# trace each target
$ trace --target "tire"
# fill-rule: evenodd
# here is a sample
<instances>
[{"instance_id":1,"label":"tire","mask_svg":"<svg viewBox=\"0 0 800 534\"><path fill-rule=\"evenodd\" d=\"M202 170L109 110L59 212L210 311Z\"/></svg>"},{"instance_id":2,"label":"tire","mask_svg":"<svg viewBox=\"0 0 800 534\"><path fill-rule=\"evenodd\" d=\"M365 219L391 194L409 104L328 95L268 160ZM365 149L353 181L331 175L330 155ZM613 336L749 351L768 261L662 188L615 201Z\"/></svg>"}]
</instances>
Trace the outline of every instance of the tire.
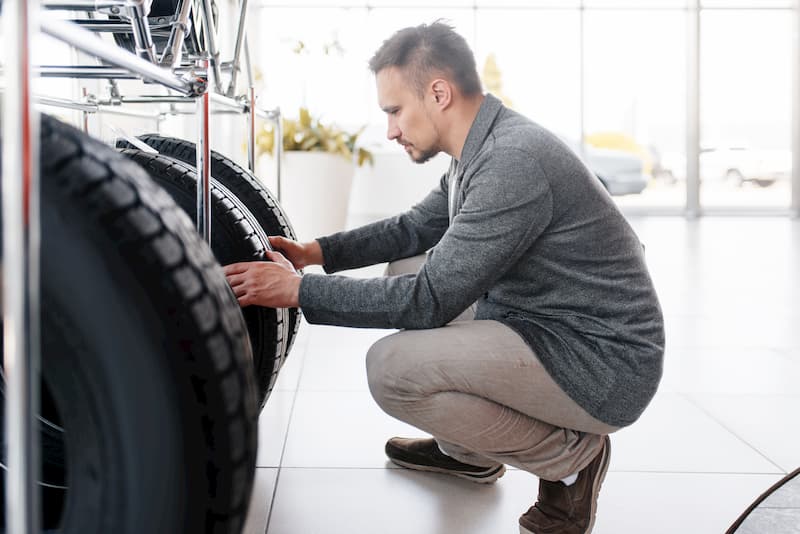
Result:
<instances>
[{"instance_id":1,"label":"tire","mask_svg":"<svg viewBox=\"0 0 800 534\"><path fill-rule=\"evenodd\" d=\"M63 534L102 534L177 533L232 534L240 532L246 514L253 480L257 442L257 407L251 355L244 321L235 298L210 250L199 238L188 218L164 191L156 186L142 169L112 149L51 118L41 118L41 231L42 402L40 420L51 432L42 435L43 483L61 482L61 493L45 501L44 526Z\"/></svg>"},{"instance_id":2,"label":"tire","mask_svg":"<svg viewBox=\"0 0 800 534\"><path fill-rule=\"evenodd\" d=\"M269 235L278 235L294 240L296 236L287 216L278 202L271 193L253 174L217 152L211 150L211 173L214 178L235 194L253 215L265 232ZM196 165L196 146L194 142L152 134L138 136L142 141L162 154L179 160L190 165ZM300 326L301 312L298 308L289 308L289 321L286 358L292 347ZM124 141L118 141L118 146L130 146Z\"/></svg>"},{"instance_id":3,"label":"tire","mask_svg":"<svg viewBox=\"0 0 800 534\"><path fill-rule=\"evenodd\" d=\"M258 229L258 225L234 195L212 179L211 196L212 230L211 235L211 247L218 262L223 265L244 261L266 261L265 251L269 248L266 236ZM263 407L274 385L283 362L283 358L286 348L286 336L287 314L285 309L250 306L242 310L250 337L253 357L253 366L258 386L259 407ZM135 149L122 149L121 153L143 167L153 180L168 192L173 199L189 216L192 221L196 221L196 200L197 182L195 169L172 158L160 154L150 153Z\"/></svg>"}]
</instances>

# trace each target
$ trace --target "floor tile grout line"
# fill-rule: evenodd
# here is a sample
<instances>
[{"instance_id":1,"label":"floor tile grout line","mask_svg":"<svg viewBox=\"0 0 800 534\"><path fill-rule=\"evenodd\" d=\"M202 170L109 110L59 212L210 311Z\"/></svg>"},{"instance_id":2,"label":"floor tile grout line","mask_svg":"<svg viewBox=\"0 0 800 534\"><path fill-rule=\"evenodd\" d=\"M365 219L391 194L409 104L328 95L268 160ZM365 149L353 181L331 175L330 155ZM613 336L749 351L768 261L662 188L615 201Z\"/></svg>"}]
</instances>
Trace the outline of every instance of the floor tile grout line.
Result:
<instances>
[{"instance_id":1,"label":"floor tile grout line","mask_svg":"<svg viewBox=\"0 0 800 534\"><path fill-rule=\"evenodd\" d=\"M679 395L684 397L689 402L713 420L723 428L771 464L780 470L784 475L788 473L779 465L747 440L746 440L717 417L712 414L709 410L704 407L690 395L685 393L679 393Z\"/></svg>"},{"instance_id":2,"label":"floor tile grout line","mask_svg":"<svg viewBox=\"0 0 800 534\"><path fill-rule=\"evenodd\" d=\"M272 497L270 501L270 506L265 527L264 534L268 534L270 524L275 502L277 495L279 482L283 465L283 459L285 454L288 437L291 427L295 405L300 388L300 382L302 378L306 363L306 359L311 341L313 330L309 331L309 337L304 348L302 361L300 366L289 413L288 423L285 431L284 440L279 459L276 476L273 488ZM308 328L311 328L309 324Z\"/></svg>"},{"instance_id":3,"label":"floor tile grout line","mask_svg":"<svg viewBox=\"0 0 800 534\"><path fill-rule=\"evenodd\" d=\"M786 473L782 471L778 472L769 472L765 471L753 472L729 471L701 471L679 470L659 470L637 469L609 469L608 473L639 474L688 475L717 476L721 475L730 476L766 476L783 477ZM352 466L283 466L279 469L292 470L319 470L362 471L383 471L387 470L408 471L405 468L392 466L374 467ZM506 473L512 473L517 472L531 475L529 472L519 469L508 469Z\"/></svg>"}]
</instances>

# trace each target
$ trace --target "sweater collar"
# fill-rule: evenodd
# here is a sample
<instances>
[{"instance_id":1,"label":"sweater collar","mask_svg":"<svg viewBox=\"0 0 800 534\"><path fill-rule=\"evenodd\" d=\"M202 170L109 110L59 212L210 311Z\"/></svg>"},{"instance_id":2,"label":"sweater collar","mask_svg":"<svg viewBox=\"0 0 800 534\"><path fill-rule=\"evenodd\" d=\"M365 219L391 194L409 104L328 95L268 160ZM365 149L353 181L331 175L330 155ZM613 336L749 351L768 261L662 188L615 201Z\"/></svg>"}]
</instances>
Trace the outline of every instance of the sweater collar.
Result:
<instances>
[{"instance_id":1,"label":"sweater collar","mask_svg":"<svg viewBox=\"0 0 800 534\"><path fill-rule=\"evenodd\" d=\"M460 167L463 169L467 166L483 144L490 131L497 116L503 107L502 102L491 94L487 93L471 126L461 153Z\"/></svg>"}]
</instances>

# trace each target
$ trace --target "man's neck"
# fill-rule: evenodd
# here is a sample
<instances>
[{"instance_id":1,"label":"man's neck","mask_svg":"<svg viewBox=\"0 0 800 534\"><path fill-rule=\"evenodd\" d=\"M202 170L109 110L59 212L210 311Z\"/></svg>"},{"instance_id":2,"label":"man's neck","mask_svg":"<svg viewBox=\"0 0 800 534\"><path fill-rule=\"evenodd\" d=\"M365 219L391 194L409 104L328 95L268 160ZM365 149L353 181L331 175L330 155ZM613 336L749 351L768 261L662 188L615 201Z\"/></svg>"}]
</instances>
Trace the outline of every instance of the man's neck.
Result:
<instances>
[{"instance_id":1,"label":"man's neck","mask_svg":"<svg viewBox=\"0 0 800 534\"><path fill-rule=\"evenodd\" d=\"M445 135L445 142L444 151L460 162L463 149L468 135L472 125L478 113L485 96L483 94L464 100L462 104L453 110L452 118L447 127Z\"/></svg>"}]
</instances>

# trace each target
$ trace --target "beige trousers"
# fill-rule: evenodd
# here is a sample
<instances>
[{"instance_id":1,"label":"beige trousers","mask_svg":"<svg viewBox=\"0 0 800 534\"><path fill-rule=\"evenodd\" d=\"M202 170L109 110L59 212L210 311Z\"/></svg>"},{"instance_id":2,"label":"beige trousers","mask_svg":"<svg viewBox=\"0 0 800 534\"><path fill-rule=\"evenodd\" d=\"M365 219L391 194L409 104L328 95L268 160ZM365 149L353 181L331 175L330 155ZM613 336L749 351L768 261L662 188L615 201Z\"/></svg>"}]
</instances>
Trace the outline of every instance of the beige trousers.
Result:
<instances>
[{"instance_id":1,"label":"beige trousers","mask_svg":"<svg viewBox=\"0 0 800 534\"><path fill-rule=\"evenodd\" d=\"M468 309L445 327L425 330L404 330L380 339L370 349L367 355L367 371L370 390L378 405L390 415L425 431L435 437L443 451L462 462L486 467L500 463L511 465L552 481L559 480L579 471L591 461L600 449L603 436L619 429L595 419L568 397L550 377L533 351L515 331L498 321L474 320L474 309ZM419 256L391 263L385 274L390 276L418 271L426 256Z\"/></svg>"}]
</instances>

